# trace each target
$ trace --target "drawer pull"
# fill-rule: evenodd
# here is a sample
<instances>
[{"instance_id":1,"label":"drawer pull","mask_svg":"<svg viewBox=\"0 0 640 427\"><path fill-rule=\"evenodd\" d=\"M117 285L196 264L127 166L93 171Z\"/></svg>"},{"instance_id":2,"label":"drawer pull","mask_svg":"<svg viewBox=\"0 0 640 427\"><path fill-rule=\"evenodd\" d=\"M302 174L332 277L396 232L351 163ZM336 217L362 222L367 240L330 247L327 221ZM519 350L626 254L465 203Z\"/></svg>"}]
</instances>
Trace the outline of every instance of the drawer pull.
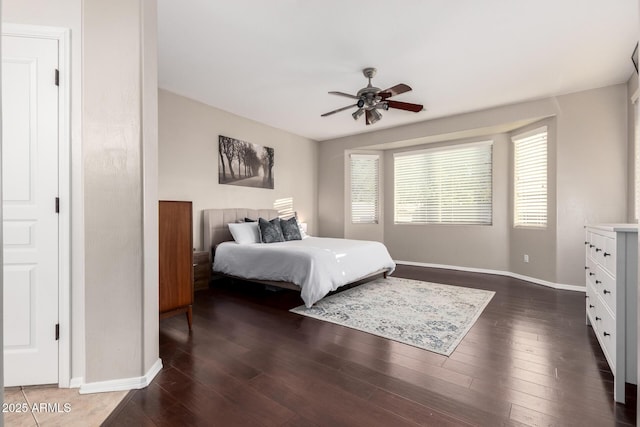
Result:
<instances>
[{"instance_id":1,"label":"drawer pull","mask_svg":"<svg viewBox=\"0 0 640 427\"><path fill-rule=\"evenodd\" d=\"M606 338L606 336L610 336L610 334L606 332L603 332L603 334Z\"/></svg>"},{"instance_id":2,"label":"drawer pull","mask_svg":"<svg viewBox=\"0 0 640 427\"><path fill-rule=\"evenodd\" d=\"M604 252L603 256L605 257L610 256L612 255L609 253Z\"/></svg>"},{"instance_id":3,"label":"drawer pull","mask_svg":"<svg viewBox=\"0 0 640 427\"><path fill-rule=\"evenodd\" d=\"M596 321L600 321L602 319L600 317L596 316L595 319Z\"/></svg>"},{"instance_id":4,"label":"drawer pull","mask_svg":"<svg viewBox=\"0 0 640 427\"><path fill-rule=\"evenodd\" d=\"M589 244L590 249L591 248L596 247L592 244Z\"/></svg>"},{"instance_id":5,"label":"drawer pull","mask_svg":"<svg viewBox=\"0 0 640 427\"><path fill-rule=\"evenodd\" d=\"M595 306L591 304L589 304L589 308L594 308Z\"/></svg>"},{"instance_id":6,"label":"drawer pull","mask_svg":"<svg viewBox=\"0 0 640 427\"><path fill-rule=\"evenodd\" d=\"M596 274L592 272L591 273L590 271L589 276L593 276Z\"/></svg>"},{"instance_id":7,"label":"drawer pull","mask_svg":"<svg viewBox=\"0 0 640 427\"><path fill-rule=\"evenodd\" d=\"M596 252L602 251L602 249L598 248L596 248Z\"/></svg>"},{"instance_id":8,"label":"drawer pull","mask_svg":"<svg viewBox=\"0 0 640 427\"><path fill-rule=\"evenodd\" d=\"M588 270L590 268L587 266L585 266L585 270Z\"/></svg>"},{"instance_id":9,"label":"drawer pull","mask_svg":"<svg viewBox=\"0 0 640 427\"><path fill-rule=\"evenodd\" d=\"M611 292L605 289L604 291L603 289L603 292L606 296L606 294L610 294Z\"/></svg>"},{"instance_id":10,"label":"drawer pull","mask_svg":"<svg viewBox=\"0 0 640 427\"><path fill-rule=\"evenodd\" d=\"M587 241L584 242L586 246L587 245L590 243Z\"/></svg>"},{"instance_id":11,"label":"drawer pull","mask_svg":"<svg viewBox=\"0 0 640 427\"><path fill-rule=\"evenodd\" d=\"M596 284L600 284L603 283L599 280L596 280L595 282Z\"/></svg>"}]
</instances>

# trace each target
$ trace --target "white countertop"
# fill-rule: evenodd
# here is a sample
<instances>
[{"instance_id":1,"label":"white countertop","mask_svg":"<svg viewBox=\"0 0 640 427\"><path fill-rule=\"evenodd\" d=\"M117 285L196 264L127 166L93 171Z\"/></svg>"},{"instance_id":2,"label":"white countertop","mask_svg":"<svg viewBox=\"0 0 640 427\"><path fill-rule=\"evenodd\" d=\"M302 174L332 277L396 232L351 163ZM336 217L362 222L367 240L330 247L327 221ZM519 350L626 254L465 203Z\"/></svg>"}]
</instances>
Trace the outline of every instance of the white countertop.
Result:
<instances>
[{"instance_id":1,"label":"white countertop","mask_svg":"<svg viewBox=\"0 0 640 427\"><path fill-rule=\"evenodd\" d=\"M638 232L639 224L614 223L615 224L593 224L585 225L585 228L592 228L601 230L605 231L622 232Z\"/></svg>"}]
</instances>

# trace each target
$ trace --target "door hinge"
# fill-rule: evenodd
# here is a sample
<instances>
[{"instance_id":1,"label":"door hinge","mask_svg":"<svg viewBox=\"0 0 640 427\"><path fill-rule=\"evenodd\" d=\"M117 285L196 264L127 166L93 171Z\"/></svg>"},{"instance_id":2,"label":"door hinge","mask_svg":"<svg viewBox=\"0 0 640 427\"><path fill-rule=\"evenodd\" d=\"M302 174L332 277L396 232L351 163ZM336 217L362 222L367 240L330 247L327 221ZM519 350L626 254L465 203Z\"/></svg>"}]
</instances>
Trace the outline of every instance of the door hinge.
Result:
<instances>
[{"instance_id":1,"label":"door hinge","mask_svg":"<svg viewBox=\"0 0 640 427\"><path fill-rule=\"evenodd\" d=\"M59 213L60 204L60 200L59 197L56 197L55 200L55 212L58 213Z\"/></svg>"},{"instance_id":2,"label":"door hinge","mask_svg":"<svg viewBox=\"0 0 640 427\"><path fill-rule=\"evenodd\" d=\"M59 340L59 332L60 332L59 328L59 324L56 324L55 327L55 340Z\"/></svg>"},{"instance_id":3,"label":"door hinge","mask_svg":"<svg viewBox=\"0 0 640 427\"><path fill-rule=\"evenodd\" d=\"M55 71L55 85L58 86L59 86L59 71L57 68Z\"/></svg>"}]
</instances>

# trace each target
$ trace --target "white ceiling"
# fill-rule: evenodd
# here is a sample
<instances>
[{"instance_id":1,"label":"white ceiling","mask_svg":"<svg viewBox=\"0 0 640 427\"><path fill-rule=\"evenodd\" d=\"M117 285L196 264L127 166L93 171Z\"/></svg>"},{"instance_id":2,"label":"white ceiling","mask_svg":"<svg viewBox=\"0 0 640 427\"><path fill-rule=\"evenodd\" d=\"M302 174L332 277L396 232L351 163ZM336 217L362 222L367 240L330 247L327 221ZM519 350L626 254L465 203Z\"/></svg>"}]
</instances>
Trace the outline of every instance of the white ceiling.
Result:
<instances>
[{"instance_id":1,"label":"white ceiling","mask_svg":"<svg viewBox=\"0 0 640 427\"><path fill-rule=\"evenodd\" d=\"M322 0L158 0L159 18L159 87L253 120L316 140L325 140L454 114L625 82L634 70L630 57L638 36L638 0L458 0L454 1ZM366 126L363 117L354 122L349 110L322 118L322 113L351 104L350 99L328 94L332 90L353 93L367 84L360 70L370 65L379 69L372 84L383 89L402 82L410 85L414 91L397 96L395 100L424 104L426 111L415 113L396 110L382 112L384 118L374 125Z\"/></svg>"}]
</instances>

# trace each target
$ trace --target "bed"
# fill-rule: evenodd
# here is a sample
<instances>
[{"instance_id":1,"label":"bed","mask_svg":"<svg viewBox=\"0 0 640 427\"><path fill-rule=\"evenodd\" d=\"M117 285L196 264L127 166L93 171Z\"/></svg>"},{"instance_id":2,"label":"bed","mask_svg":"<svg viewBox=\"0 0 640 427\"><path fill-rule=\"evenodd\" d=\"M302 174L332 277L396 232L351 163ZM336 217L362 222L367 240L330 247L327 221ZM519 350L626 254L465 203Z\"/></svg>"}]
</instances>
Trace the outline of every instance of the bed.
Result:
<instances>
[{"instance_id":1,"label":"bed","mask_svg":"<svg viewBox=\"0 0 640 427\"><path fill-rule=\"evenodd\" d=\"M228 227L228 223L237 223L247 218L254 220L259 218L272 219L278 217L278 211L269 209L262 210L244 209L209 209L203 211L204 244L213 256L213 272L217 274L300 291L302 300L308 308L329 293L343 286L359 283L392 273L396 267L384 245L378 242L329 238L307 237L303 239L277 243L238 244L234 242Z\"/></svg>"}]
</instances>

